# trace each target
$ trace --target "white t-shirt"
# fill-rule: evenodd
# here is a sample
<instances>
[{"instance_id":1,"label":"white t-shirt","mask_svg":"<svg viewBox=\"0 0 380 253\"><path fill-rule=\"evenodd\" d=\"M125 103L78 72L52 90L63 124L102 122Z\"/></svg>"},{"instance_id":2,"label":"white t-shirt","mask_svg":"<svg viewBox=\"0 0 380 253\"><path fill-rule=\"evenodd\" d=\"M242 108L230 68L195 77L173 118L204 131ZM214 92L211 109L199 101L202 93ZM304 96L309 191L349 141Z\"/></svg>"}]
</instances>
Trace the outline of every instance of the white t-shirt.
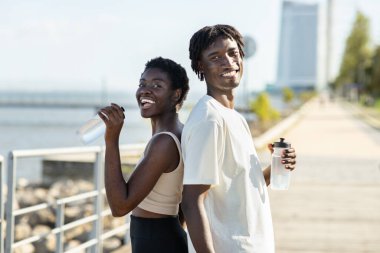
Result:
<instances>
[{"instance_id":1,"label":"white t-shirt","mask_svg":"<svg viewBox=\"0 0 380 253\"><path fill-rule=\"evenodd\" d=\"M219 253L243 252L256 253L274 253L274 240L272 222L267 188L248 125L244 118L237 111L225 107L209 95L204 95L193 109L185 125L182 135L182 147L184 163L184 184L190 185L195 184L207 184L212 185L205 200L205 206L210 225L215 250Z\"/></svg>"}]
</instances>

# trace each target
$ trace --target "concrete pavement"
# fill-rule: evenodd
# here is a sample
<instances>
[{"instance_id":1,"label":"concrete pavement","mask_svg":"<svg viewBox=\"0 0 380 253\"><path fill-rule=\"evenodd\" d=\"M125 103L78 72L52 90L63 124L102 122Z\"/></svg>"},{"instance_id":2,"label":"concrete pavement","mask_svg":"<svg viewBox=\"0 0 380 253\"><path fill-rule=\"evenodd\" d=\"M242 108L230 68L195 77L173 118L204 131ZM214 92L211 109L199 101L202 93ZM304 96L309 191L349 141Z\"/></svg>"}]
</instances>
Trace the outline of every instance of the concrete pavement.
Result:
<instances>
[{"instance_id":1,"label":"concrete pavement","mask_svg":"<svg viewBox=\"0 0 380 253\"><path fill-rule=\"evenodd\" d=\"M305 253L358 253L362 252L373 253L380 253L380 131L374 129L355 117L350 110L337 102L320 104L318 100L314 100L303 113L300 120L296 123L282 135L297 149L297 169L292 173L291 188L287 191L279 191L269 190L275 232L276 246L276 253L300 252ZM263 164L269 164L269 157L268 152L259 152Z\"/></svg>"}]
</instances>

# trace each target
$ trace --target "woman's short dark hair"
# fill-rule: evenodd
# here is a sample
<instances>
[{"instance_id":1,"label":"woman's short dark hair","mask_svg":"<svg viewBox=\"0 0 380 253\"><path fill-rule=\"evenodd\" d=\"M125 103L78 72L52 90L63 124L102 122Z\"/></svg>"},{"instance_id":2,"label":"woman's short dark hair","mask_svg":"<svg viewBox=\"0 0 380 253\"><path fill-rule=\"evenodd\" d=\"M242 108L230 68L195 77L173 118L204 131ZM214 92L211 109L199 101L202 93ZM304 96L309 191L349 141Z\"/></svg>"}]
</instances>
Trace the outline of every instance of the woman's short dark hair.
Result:
<instances>
[{"instance_id":1,"label":"woman's short dark hair","mask_svg":"<svg viewBox=\"0 0 380 253\"><path fill-rule=\"evenodd\" d=\"M160 57L158 57L148 61L145 66L144 73L148 69L155 68L159 69L166 73L170 79L172 86L173 90L177 89L181 89L181 95L178 101L179 108L181 107L186 97L189 90L189 80L185 69L181 65L177 63L172 60Z\"/></svg>"},{"instance_id":2,"label":"woman's short dark hair","mask_svg":"<svg viewBox=\"0 0 380 253\"><path fill-rule=\"evenodd\" d=\"M243 58L244 56L244 50L243 52L244 45L243 38L241 34L234 27L227 25L218 24L213 26L206 26L201 29L195 33L192 37L190 41L189 52L189 57L191 60L191 66L193 70L197 75L200 80L203 81L205 76L200 72L198 63L201 57L201 53L211 45L215 40L221 36L224 36L232 40L236 41L239 49L240 56Z\"/></svg>"}]
</instances>

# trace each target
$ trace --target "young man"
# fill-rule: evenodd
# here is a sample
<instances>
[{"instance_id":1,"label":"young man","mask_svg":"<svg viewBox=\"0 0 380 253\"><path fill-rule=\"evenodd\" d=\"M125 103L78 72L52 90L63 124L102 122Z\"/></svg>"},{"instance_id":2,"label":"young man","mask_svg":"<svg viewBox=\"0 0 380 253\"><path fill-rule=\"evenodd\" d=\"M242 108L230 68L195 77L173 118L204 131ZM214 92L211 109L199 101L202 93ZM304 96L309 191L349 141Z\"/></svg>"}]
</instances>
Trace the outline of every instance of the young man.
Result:
<instances>
[{"instance_id":1,"label":"young man","mask_svg":"<svg viewBox=\"0 0 380 253\"><path fill-rule=\"evenodd\" d=\"M185 125L182 135L182 146L185 170L182 208L185 216L190 236L195 249L199 253L208 252L227 253L247 252L274 253L274 243L272 221L267 190L267 186L270 182L270 167L262 171L255 149L250 131L245 119L234 109L234 90L239 85L243 72L244 43L241 34L233 27L226 25L206 26L194 34L190 41L189 51L193 69L200 79L206 81L207 93L194 107ZM283 164L292 171L295 167L295 149L289 149L284 155ZM272 147L269 143L268 148L273 151Z\"/></svg>"}]
</instances>

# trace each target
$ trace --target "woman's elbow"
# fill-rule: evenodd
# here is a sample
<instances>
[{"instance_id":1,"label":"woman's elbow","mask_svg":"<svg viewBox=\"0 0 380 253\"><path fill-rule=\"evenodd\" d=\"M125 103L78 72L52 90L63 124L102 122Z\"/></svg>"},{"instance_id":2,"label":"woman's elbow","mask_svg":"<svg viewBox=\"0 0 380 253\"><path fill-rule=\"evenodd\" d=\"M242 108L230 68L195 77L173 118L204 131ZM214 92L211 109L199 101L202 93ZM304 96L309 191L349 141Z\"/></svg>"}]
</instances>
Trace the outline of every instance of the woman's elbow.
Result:
<instances>
[{"instance_id":1,"label":"woman's elbow","mask_svg":"<svg viewBox=\"0 0 380 253\"><path fill-rule=\"evenodd\" d=\"M113 217L122 217L128 214L131 210L130 210L127 208L120 206L116 206L110 205L111 213Z\"/></svg>"}]
</instances>

